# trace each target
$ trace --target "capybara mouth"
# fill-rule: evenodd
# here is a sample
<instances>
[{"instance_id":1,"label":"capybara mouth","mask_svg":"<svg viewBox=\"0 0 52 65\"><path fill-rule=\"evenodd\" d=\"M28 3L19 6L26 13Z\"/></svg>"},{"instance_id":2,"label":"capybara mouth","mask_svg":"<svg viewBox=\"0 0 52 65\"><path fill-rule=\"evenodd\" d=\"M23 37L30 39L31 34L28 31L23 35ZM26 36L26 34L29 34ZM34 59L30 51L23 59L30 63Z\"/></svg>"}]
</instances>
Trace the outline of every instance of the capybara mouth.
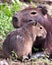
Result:
<instances>
[{"instance_id":1,"label":"capybara mouth","mask_svg":"<svg viewBox=\"0 0 52 65\"><path fill-rule=\"evenodd\" d=\"M39 40L41 40L46 39L41 37L43 36L38 36L40 37L37 36L38 41Z\"/></svg>"}]
</instances>

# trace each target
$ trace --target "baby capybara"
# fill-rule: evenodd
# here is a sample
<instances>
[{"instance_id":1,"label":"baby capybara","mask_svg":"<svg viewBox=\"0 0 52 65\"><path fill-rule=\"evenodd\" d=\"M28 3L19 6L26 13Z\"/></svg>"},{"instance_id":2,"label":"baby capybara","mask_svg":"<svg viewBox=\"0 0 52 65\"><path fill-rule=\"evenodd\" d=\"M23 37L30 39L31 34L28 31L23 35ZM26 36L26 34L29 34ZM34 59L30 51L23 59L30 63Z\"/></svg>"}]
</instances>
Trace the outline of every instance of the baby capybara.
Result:
<instances>
[{"instance_id":1,"label":"baby capybara","mask_svg":"<svg viewBox=\"0 0 52 65\"><path fill-rule=\"evenodd\" d=\"M23 26L20 26L22 27L15 30L8 34L8 35L5 40L3 44L3 51L6 58L9 57L10 57L12 51L15 51L18 57L20 58L24 58L24 56L29 56L30 57L32 50L33 43L36 39L37 36L42 37L44 39L45 38L47 33L44 27L36 21L33 19L28 19L24 21L24 18L23 20L24 22ZM26 23L27 21L27 24L24 23Z\"/></svg>"}]
</instances>

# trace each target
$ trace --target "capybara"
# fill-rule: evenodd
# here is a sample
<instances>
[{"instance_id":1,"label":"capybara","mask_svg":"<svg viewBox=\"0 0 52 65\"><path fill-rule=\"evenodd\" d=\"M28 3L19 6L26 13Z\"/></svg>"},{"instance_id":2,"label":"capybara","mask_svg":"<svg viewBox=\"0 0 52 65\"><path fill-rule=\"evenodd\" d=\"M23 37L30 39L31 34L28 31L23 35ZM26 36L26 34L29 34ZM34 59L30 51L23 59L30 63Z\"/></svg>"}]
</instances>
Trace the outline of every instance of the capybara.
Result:
<instances>
[{"instance_id":1,"label":"capybara","mask_svg":"<svg viewBox=\"0 0 52 65\"><path fill-rule=\"evenodd\" d=\"M47 37L46 36L47 33L44 27L35 20L30 18L29 18L25 20L23 19L24 24L23 22L23 26L22 26L19 28L15 30L8 34L8 35L5 40L3 44L3 51L6 58L9 57L10 57L12 51L15 51L19 58L23 58L25 56L29 56L29 59L32 51L33 42L36 40L37 35L38 37L42 37L43 39ZM27 22L27 23L26 24L26 22Z\"/></svg>"},{"instance_id":2,"label":"capybara","mask_svg":"<svg viewBox=\"0 0 52 65\"><path fill-rule=\"evenodd\" d=\"M39 22L44 26L47 31L47 36L45 42L45 46L44 47L46 48L45 53L47 53L51 59L52 57L52 17L47 13L49 12L45 13L46 14L42 16L44 16L44 21L42 23L41 20ZM41 10L46 10L45 7L42 7Z\"/></svg>"},{"instance_id":3,"label":"capybara","mask_svg":"<svg viewBox=\"0 0 52 65\"><path fill-rule=\"evenodd\" d=\"M44 48L47 49L46 51L44 50L48 55L49 53L50 58L52 55L52 19L50 15L48 13L46 8L45 7L41 7L35 8L29 7L19 12L15 12L17 13L14 15L12 19L13 25L15 28L21 27L23 22L22 23L22 18L24 18L24 20L29 18L33 19L37 21L43 26L45 27L43 28L45 28L47 32L47 36L44 43L42 41L41 39L40 39L42 43L38 44L37 46L37 42L35 43L36 45L34 45L38 47L39 44L40 47L42 44L44 44ZM26 17L26 15L27 15L27 16ZM26 21L26 23L27 23L27 22ZM15 24L14 25L14 23L15 23ZM41 45L40 45L40 44L41 44Z\"/></svg>"}]
</instances>

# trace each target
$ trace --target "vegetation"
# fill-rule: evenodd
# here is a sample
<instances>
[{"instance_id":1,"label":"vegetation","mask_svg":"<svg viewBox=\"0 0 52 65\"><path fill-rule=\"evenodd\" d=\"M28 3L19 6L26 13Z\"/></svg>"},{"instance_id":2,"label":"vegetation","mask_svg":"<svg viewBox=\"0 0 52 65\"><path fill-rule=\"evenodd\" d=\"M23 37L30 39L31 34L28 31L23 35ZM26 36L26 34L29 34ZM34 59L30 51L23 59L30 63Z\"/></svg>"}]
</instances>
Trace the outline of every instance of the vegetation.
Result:
<instances>
[{"instance_id":1,"label":"vegetation","mask_svg":"<svg viewBox=\"0 0 52 65\"><path fill-rule=\"evenodd\" d=\"M8 3L0 4L0 40L3 40L8 33L14 29L12 25L12 17L15 12L20 10L21 8L22 3L21 2L17 0L18 1L13 1L11 5L6 4Z\"/></svg>"},{"instance_id":2,"label":"vegetation","mask_svg":"<svg viewBox=\"0 0 52 65\"><path fill-rule=\"evenodd\" d=\"M23 5L27 6L26 4L22 3L19 0L12 0L12 3L11 4L3 3L4 4L0 3L0 43L1 43L1 41L3 41L8 33L11 32L12 30L14 30L13 26L12 26L12 17L15 12L21 10ZM31 61L30 62L25 62L25 65L30 65L30 63L33 65L52 65L52 60L51 61L49 59L45 57L44 58L41 58L39 59L37 58L37 59L36 58L31 60L33 60L33 62L31 63ZM18 57L14 51L12 51L12 56L11 56L11 59L17 59ZM34 48L35 51L38 51L39 49ZM33 5L33 3L31 1L33 0L30 0L31 4ZM1 47L2 44L0 44L0 50L2 47ZM16 57L14 58L14 56ZM34 61L36 61L34 62ZM22 4L23 4L23 5ZM33 7L34 7L34 6ZM1 60L0 60L1 61ZM10 62L10 61L9 61ZM13 63L14 63L14 62ZM21 65L21 64L20 65Z\"/></svg>"}]
</instances>

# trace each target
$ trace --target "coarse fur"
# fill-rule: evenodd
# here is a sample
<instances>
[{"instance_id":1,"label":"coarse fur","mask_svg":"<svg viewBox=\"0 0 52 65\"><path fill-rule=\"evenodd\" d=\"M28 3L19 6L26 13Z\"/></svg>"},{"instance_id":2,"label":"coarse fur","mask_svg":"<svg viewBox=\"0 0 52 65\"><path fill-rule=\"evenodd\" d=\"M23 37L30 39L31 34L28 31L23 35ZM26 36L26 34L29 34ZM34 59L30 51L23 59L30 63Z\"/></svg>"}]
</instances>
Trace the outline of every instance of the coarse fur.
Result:
<instances>
[{"instance_id":1,"label":"coarse fur","mask_svg":"<svg viewBox=\"0 0 52 65\"><path fill-rule=\"evenodd\" d=\"M49 54L50 57L52 57L52 19L51 16L48 14L47 9L45 7L40 8L39 6L38 8L32 8L32 7L29 7L19 12L16 12L16 14L13 16L12 22L13 22L13 25L15 28L21 27L23 24L22 23L25 23L23 22L23 18L24 18L24 20L27 20L28 18L36 20L38 22L46 29L47 32L47 36L44 43L40 43L40 45L39 44L37 45L37 42L35 43L36 45L34 45L38 47L38 45L41 46L43 44L44 46L43 49L46 49L44 50L46 52L46 54ZM14 20L15 18L14 17L16 17L16 19L18 19L18 20ZM43 40L40 39L41 41ZM21 14L19 15L19 14ZM28 15L26 16L26 15ZM27 23L27 22L26 22ZM15 23L15 24L14 24ZM40 48L40 47L39 47ZM46 50L47 49L47 50Z\"/></svg>"},{"instance_id":2,"label":"coarse fur","mask_svg":"<svg viewBox=\"0 0 52 65\"><path fill-rule=\"evenodd\" d=\"M32 50L33 43L36 39L37 36L40 37L44 38L42 39L46 38L46 35L47 33L44 27L40 24L34 20L28 19L28 23L23 25L22 27L15 30L8 34L8 35L5 40L3 44L3 51L6 58L9 57L10 57L12 51L15 51L19 58L23 58L23 56L27 56L31 54ZM25 20L24 22L26 22ZM34 23L33 24L33 22L34 22ZM41 27L41 28L40 29L40 27Z\"/></svg>"},{"instance_id":3,"label":"coarse fur","mask_svg":"<svg viewBox=\"0 0 52 65\"><path fill-rule=\"evenodd\" d=\"M39 9L44 10L43 13L46 11L46 12L47 13L43 14L44 18L44 20L42 23L40 19L40 24L42 24L45 28L47 31L47 36L45 42L44 49L45 47L45 53L49 55L49 58L52 58L52 18L48 13L47 9L44 7L43 7ZM43 23L44 22L44 25Z\"/></svg>"}]
</instances>

